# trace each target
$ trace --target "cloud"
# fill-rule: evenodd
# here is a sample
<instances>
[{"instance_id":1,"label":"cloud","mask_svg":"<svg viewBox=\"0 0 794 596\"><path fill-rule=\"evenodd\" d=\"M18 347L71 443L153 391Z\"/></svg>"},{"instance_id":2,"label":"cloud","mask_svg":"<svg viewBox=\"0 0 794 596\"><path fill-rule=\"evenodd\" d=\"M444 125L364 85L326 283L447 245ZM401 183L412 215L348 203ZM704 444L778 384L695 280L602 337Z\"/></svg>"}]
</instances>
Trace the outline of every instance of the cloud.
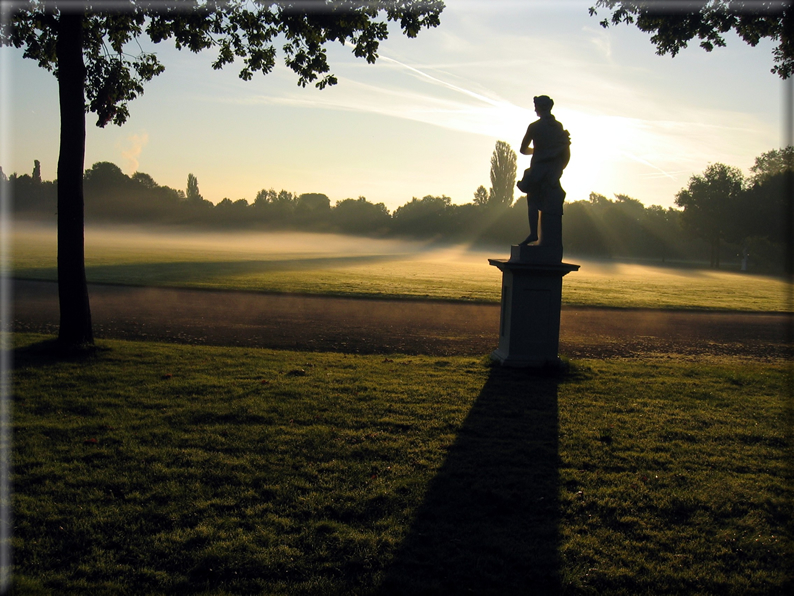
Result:
<instances>
[{"instance_id":1,"label":"cloud","mask_svg":"<svg viewBox=\"0 0 794 596\"><path fill-rule=\"evenodd\" d=\"M604 29L595 29L586 25L582 30L585 36L593 45L603 58L611 62L612 56L612 47L611 38L608 31Z\"/></svg>"},{"instance_id":2,"label":"cloud","mask_svg":"<svg viewBox=\"0 0 794 596\"><path fill-rule=\"evenodd\" d=\"M581 101L563 85L559 85L559 108L556 113L571 132L576 156L571 165L570 178L593 180L608 175L624 180L628 175L626 164L631 161L635 166L631 171L645 179L663 179L678 184L689 174L698 170L709 156L732 164L738 160L728 152L741 138L743 146L752 140L759 144L766 131L754 115L714 110L697 106L668 106L650 90L632 87L619 79L599 83L604 92L599 105L588 105L594 97L587 93L588 101ZM253 95L226 97L223 101L257 104L277 104L316 109L350 111L416 121L456 131L516 142L528 123L536 118L533 112L483 88L475 73L474 79L440 71L437 64L411 65L383 55L380 60L388 67L388 73L370 82L340 75L340 85L324 92L322 97L309 94L289 93L281 96ZM591 77L590 69L579 66L581 77ZM581 96L581 80L570 85ZM593 90L595 83L582 85Z\"/></svg>"},{"instance_id":3,"label":"cloud","mask_svg":"<svg viewBox=\"0 0 794 596\"><path fill-rule=\"evenodd\" d=\"M461 87L455 85L432 76L418 69L386 56L382 56L380 60L390 62L418 76L424 80L429 81L434 84L443 87L448 88L492 106L499 107L505 103L505 102L495 100Z\"/></svg>"},{"instance_id":4,"label":"cloud","mask_svg":"<svg viewBox=\"0 0 794 596\"><path fill-rule=\"evenodd\" d=\"M141 154L143 148L148 142L148 133L145 131L139 134L133 134L129 135L122 141L117 144L117 148L120 149L123 162L123 169L129 176L138 170L139 163L138 158Z\"/></svg>"},{"instance_id":5,"label":"cloud","mask_svg":"<svg viewBox=\"0 0 794 596\"><path fill-rule=\"evenodd\" d=\"M350 111L411 120L460 132L501 138L523 128L534 116L532 111L518 106L489 91L481 92L473 90L479 85L462 77L447 74L436 76L429 74L427 66L419 68L382 55L381 60L389 69L389 74L381 80L367 82L355 77L359 73L351 72L354 78L339 74L340 85L325 91L321 97L303 93L289 93L278 96L246 93L234 96L201 98L206 101L248 105L265 104L290 106L315 109ZM457 79L455 84L448 79Z\"/></svg>"},{"instance_id":6,"label":"cloud","mask_svg":"<svg viewBox=\"0 0 794 596\"><path fill-rule=\"evenodd\" d=\"M676 180L676 177L670 173L657 166L642 158L627 151L620 151L624 156L637 162L647 166L652 169L657 170L657 173L652 176L657 177L659 174L663 176L672 180Z\"/></svg>"}]
</instances>

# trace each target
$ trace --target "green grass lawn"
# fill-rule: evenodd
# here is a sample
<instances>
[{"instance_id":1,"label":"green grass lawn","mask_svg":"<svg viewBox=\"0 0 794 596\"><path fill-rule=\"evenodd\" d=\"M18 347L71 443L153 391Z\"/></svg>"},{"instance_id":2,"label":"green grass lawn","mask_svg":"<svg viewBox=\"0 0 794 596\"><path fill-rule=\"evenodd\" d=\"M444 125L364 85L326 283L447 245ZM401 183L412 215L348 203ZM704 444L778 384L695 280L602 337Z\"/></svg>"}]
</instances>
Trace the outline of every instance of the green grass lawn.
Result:
<instances>
[{"instance_id":1,"label":"green grass lawn","mask_svg":"<svg viewBox=\"0 0 794 596\"><path fill-rule=\"evenodd\" d=\"M471 251L464 247L433 248L419 243L325 235L273 233L181 234L170 232L141 232L128 229L86 229L86 257L89 282L142 285L338 295L499 302L501 273L488 264L488 258L508 258L509 246L502 254ZM721 271L570 259L582 265L580 270L565 277L563 302L568 305L646 308L705 309L760 311L786 311L789 287L780 278ZM20 227L14 231L12 264L15 277L29 279L57 279L55 229Z\"/></svg>"},{"instance_id":2,"label":"green grass lawn","mask_svg":"<svg viewBox=\"0 0 794 596\"><path fill-rule=\"evenodd\" d=\"M95 355L70 360L51 357L44 336L17 335L13 376L13 432L14 584L20 594L411 594L415 593L718 594L782 594L791 592L791 518L790 417L785 398L787 363L728 358L680 361L663 358L574 362L569 375L554 379L490 366L484 358L353 355L103 341Z\"/></svg>"}]
</instances>

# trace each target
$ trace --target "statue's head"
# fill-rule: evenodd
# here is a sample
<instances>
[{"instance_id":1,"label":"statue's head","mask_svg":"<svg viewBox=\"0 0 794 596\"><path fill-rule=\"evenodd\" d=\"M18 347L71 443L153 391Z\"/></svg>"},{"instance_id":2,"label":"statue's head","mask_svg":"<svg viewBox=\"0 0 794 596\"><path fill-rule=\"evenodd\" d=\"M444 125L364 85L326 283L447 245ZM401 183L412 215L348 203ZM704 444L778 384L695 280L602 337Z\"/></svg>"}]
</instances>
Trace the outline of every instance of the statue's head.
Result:
<instances>
[{"instance_id":1,"label":"statue's head","mask_svg":"<svg viewBox=\"0 0 794 596\"><path fill-rule=\"evenodd\" d=\"M536 112L541 113L546 113L550 112L554 104L553 100L548 96L542 95L534 97L534 103Z\"/></svg>"}]
</instances>

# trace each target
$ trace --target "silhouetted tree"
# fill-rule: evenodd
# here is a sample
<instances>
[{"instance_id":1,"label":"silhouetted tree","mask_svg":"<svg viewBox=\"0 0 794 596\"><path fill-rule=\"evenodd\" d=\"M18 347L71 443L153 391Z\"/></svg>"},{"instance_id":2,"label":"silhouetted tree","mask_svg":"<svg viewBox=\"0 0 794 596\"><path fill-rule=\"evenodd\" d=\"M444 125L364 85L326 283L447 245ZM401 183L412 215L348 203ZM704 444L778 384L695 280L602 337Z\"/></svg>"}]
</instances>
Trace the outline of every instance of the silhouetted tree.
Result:
<instances>
[{"instance_id":1,"label":"silhouetted tree","mask_svg":"<svg viewBox=\"0 0 794 596\"><path fill-rule=\"evenodd\" d=\"M599 193L591 192L589 195L588 200L590 204L599 207L605 207L611 204L611 201L604 195Z\"/></svg>"},{"instance_id":2,"label":"silhouetted tree","mask_svg":"<svg viewBox=\"0 0 794 596\"><path fill-rule=\"evenodd\" d=\"M761 183L773 176L794 170L794 146L789 146L784 148L771 150L756 158L754 165L749 169L752 174L751 181L754 184Z\"/></svg>"},{"instance_id":3,"label":"silhouetted tree","mask_svg":"<svg viewBox=\"0 0 794 596\"><path fill-rule=\"evenodd\" d=\"M131 176L125 175L118 166L109 162L98 162L86 171L84 178L85 210L86 221L120 222L179 222L180 216L177 210L179 205L179 195L174 189L158 186L148 174L137 172Z\"/></svg>"},{"instance_id":4,"label":"silhouetted tree","mask_svg":"<svg viewBox=\"0 0 794 596\"><path fill-rule=\"evenodd\" d=\"M128 103L143 92L143 84L165 70L154 54L129 55L124 48L145 33L154 44L173 38L177 49L187 48L194 52L212 47L218 50L212 65L216 70L239 59L243 64L239 77L249 81L255 72L270 73L276 62L275 38L287 38L283 48L286 65L297 74L299 86L314 82L321 89L338 81L329 71L325 43L350 41L355 55L374 63L381 41L389 36L386 20L398 22L404 34L414 38L423 27L436 27L444 4L439 0L338 0L320 4L312 2L236 0L168 3L142 0L122 0L91 7L80 1L31 0L12 4L0 24L0 44L24 49L24 56L36 60L40 66L56 73L58 81L61 128L58 169L58 268L60 313L59 342L68 346L94 343L84 263L84 206L83 183L86 109L97 114L97 125L122 124L128 119Z\"/></svg>"},{"instance_id":5,"label":"silhouetted tree","mask_svg":"<svg viewBox=\"0 0 794 596\"><path fill-rule=\"evenodd\" d=\"M496 207L500 206L509 207L513 202L516 180L517 156L508 143L501 141L497 141L491 159L491 165L490 174L491 186L489 200L489 204Z\"/></svg>"},{"instance_id":6,"label":"silhouetted tree","mask_svg":"<svg viewBox=\"0 0 794 596\"><path fill-rule=\"evenodd\" d=\"M635 220L639 220L643 216L646 209L642 202L627 195L623 194L615 194L615 205L628 216Z\"/></svg>"},{"instance_id":7,"label":"silhouetted tree","mask_svg":"<svg viewBox=\"0 0 794 596\"><path fill-rule=\"evenodd\" d=\"M657 54L674 56L696 38L703 49L710 52L716 47L725 47L724 34L732 30L751 46L756 46L761 39L767 38L778 44L773 50L774 65L771 71L784 79L790 77L794 71L794 4L789 0L706 0L667 2L651 0L597 0L595 6L590 8L590 15L596 15L600 6L612 11L609 18L605 18L599 23L604 27L623 23L636 25L641 31L651 34L651 40L657 49Z\"/></svg>"},{"instance_id":8,"label":"silhouetted tree","mask_svg":"<svg viewBox=\"0 0 794 596\"><path fill-rule=\"evenodd\" d=\"M587 201L576 201L566 204L563 231L563 243L567 253L601 257L659 258L663 261L671 257L695 256L702 252L701 241L691 242L683 236L679 223L680 211L656 206L646 207L639 201L623 194L616 194L613 201L601 194L592 192Z\"/></svg>"},{"instance_id":9,"label":"silhouetted tree","mask_svg":"<svg viewBox=\"0 0 794 596\"><path fill-rule=\"evenodd\" d=\"M329 196L321 193L305 193L298 196L295 202L295 209L296 215L308 218L323 217L327 217L331 209Z\"/></svg>"},{"instance_id":10,"label":"silhouetted tree","mask_svg":"<svg viewBox=\"0 0 794 596\"><path fill-rule=\"evenodd\" d=\"M783 266L784 246L792 241L791 201L794 184L794 147L790 147L769 151L756 158L755 163L751 168L751 185L745 194L741 222L746 248L767 261L766 266ZM787 253L791 252L790 245Z\"/></svg>"},{"instance_id":11,"label":"silhouetted tree","mask_svg":"<svg viewBox=\"0 0 794 596\"><path fill-rule=\"evenodd\" d=\"M268 205L272 203L275 199L277 195L274 189L261 189L257 194L254 201L253 205L258 209L266 209Z\"/></svg>"},{"instance_id":12,"label":"silhouetted tree","mask_svg":"<svg viewBox=\"0 0 794 596\"><path fill-rule=\"evenodd\" d=\"M128 178L119 167L111 162L97 162L85 172L84 177L85 183L107 188L120 187L124 186L127 182Z\"/></svg>"},{"instance_id":13,"label":"silhouetted tree","mask_svg":"<svg viewBox=\"0 0 794 596\"><path fill-rule=\"evenodd\" d=\"M197 179L192 173L188 173L187 184L185 193L187 200L194 202L200 202L204 200L202 195L200 193Z\"/></svg>"},{"instance_id":14,"label":"silhouetted tree","mask_svg":"<svg viewBox=\"0 0 794 596\"><path fill-rule=\"evenodd\" d=\"M438 197L427 195L420 200L414 197L411 201L402 206L397 208L393 214L393 227L396 232L407 235L423 237L439 235L445 233L447 218L451 204L451 197L444 196Z\"/></svg>"},{"instance_id":15,"label":"silhouetted tree","mask_svg":"<svg viewBox=\"0 0 794 596\"><path fill-rule=\"evenodd\" d=\"M718 269L720 265L720 245L722 240L734 240L740 235L741 217L741 202L745 184L744 176L738 168L719 163L707 167L702 176L696 175L691 177L687 188L677 192L675 203L683 209L681 220L683 227L707 241L711 247L710 266Z\"/></svg>"},{"instance_id":16,"label":"silhouetted tree","mask_svg":"<svg viewBox=\"0 0 794 596\"><path fill-rule=\"evenodd\" d=\"M273 202L274 213L282 219L285 219L294 213L296 201L295 195L291 192L286 191L282 189L276 196Z\"/></svg>"},{"instance_id":17,"label":"silhouetted tree","mask_svg":"<svg viewBox=\"0 0 794 596\"><path fill-rule=\"evenodd\" d=\"M596 215L592 201L581 200L568 203L564 206L563 244L566 253L571 254L602 257L610 256L610 250L606 240L600 216Z\"/></svg>"},{"instance_id":18,"label":"silhouetted tree","mask_svg":"<svg viewBox=\"0 0 794 596\"><path fill-rule=\"evenodd\" d=\"M296 200L294 194L283 189L277 193L274 189L264 190L258 192L253 205L258 220L273 225L283 225L289 220L294 212Z\"/></svg>"},{"instance_id":19,"label":"silhouetted tree","mask_svg":"<svg viewBox=\"0 0 794 596\"><path fill-rule=\"evenodd\" d=\"M501 242L508 240L510 244L514 244L526 237L527 227L527 199L526 195L522 195L509 208L494 210L489 208L484 211L483 224L487 227L484 238L500 239Z\"/></svg>"},{"instance_id":20,"label":"silhouetted tree","mask_svg":"<svg viewBox=\"0 0 794 596\"><path fill-rule=\"evenodd\" d=\"M371 203L365 197L361 196L357 199L349 198L341 201L337 201L331 212L331 221L337 226L339 230L347 233L358 234L381 233L385 232L391 222L391 216L384 203Z\"/></svg>"},{"instance_id":21,"label":"silhouetted tree","mask_svg":"<svg viewBox=\"0 0 794 596\"><path fill-rule=\"evenodd\" d=\"M142 172L135 172L131 177L136 183L147 189L153 189L158 188L158 185L150 175Z\"/></svg>"},{"instance_id":22,"label":"silhouetted tree","mask_svg":"<svg viewBox=\"0 0 794 596\"><path fill-rule=\"evenodd\" d=\"M577 201L566 204L564 208L563 243L566 251L590 256L609 257L619 254L625 245L623 230L612 230L608 229L609 213L614 209L614 202L599 193L591 192L587 201Z\"/></svg>"},{"instance_id":23,"label":"silhouetted tree","mask_svg":"<svg viewBox=\"0 0 794 596\"><path fill-rule=\"evenodd\" d=\"M125 203L129 198L130 180L117 165L110 162L97 162L85 172L83 183L85 198L85 219L103 220L117 218L126 214Z\"/></svg>"},{"instance_id":24,"label":"silhouetted tree","mask_svg":"<svg viewBox=\"0 0 794 596\"><path fill-rule=\"evenodd\" d=\"M610 247L610 254L623 256L632 255L640 257L645 239L645 232L642 223L645 213L645 207L641 202L626 195L617 194L614 201L601 202L601 220L603 224L603 229L607 230L606 239Z\"/></svg>"},{"instance_id":25,"label":"silhouetted tree","mask_svg":"<svg viewBox=\"0 0 794 596\"><path fill-rule=\"evenodd\" d=\"M669 258L681 256L681 250L678 246L680 237L679 231L680 227L680 211L670 208L666 209L658 205L652 205L645 209L644 225L645 237L645 244L649 252L649 256L659 258L664 262Z\"/></svg>"},{"instance_id":26,"label":"silhouetted tree","mask_svg":"<svg viewBox=\"0 0 794 596\"><path fill-rule=\"evenodd\" d=\"M447 231L447 237L451 240L475 241L485 238L489 226L497 219L495 210L488 209L487 202L479 204L475 202L460 205L452 204L448 210L447 218L449 223L446 227Z\"/></svg>"},{"instance_id":27,"label":"silhouetted tree","mask_svg":"<svg viewBox=\"0 0 794 596\"><path fill-rule=\"evenodd\" d=\"M57 211L57 185L53 182L41 180L40 160L34 160L34 166L32 175L24 174L18 177L15 172L7 181L6 190L13 199L11 205L16 215L22 214L26 217L42 218L46 220L53 219Z\"/></svg>"},{"instance_id":28,"label":"silhouetted tree","mask_svg":"<svg viewBox=\"0 0 794 596\"><path fill-rule=\"evenodd\" d=\"M249 227L253 222L249 215L249 205L247 199L241 199L234 201L228 198L224 198L213 208L210 217L212 224L225 227L238 228L242 228Z\"/></svg>"},{"instance_id":29,"label":"silhouetted tree","mask_svg":"<svg viewBox=\"0 0 794 596\"><path fill-rule=\"evenodd\" d=\"M473 204L480 206L484 206L488 204L489 200L489 195L488 191L485 187L481 185L475 190L474 195Z\"/></svg>"}]
</instances>

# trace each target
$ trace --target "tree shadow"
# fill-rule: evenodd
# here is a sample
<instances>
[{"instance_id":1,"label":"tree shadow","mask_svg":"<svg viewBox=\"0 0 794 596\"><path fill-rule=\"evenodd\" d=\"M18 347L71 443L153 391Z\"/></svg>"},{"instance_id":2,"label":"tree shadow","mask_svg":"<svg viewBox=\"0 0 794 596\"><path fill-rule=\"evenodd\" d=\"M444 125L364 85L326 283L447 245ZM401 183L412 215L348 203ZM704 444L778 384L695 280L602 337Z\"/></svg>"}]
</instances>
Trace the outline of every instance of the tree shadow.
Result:
<instances>
[{"instance_id":1,"label":"tree shadow","mask_svg":"<svg viewBox=\"0 0 794 596\"><path fill-rule=\"evenodd\" d=\"M398 261L406 259L404 254L394 255L372 255L301 257L283 259L223 261L183 261L124 263L105 265L86 265L86 274L90 282L111 280L117 283L178 283L209 279L226 276L236 276L280 272L310 271ZM20 270L14 274L21 279L44 280L57 279L57 267L39 267Z\"/></svg>"},{"instance_id":2,"label":"tree shadow","mask_svg":"<svg viewBox=\"0 0 794 596\"><path fill-rule=\"evenodd\" d=\"M11 366L15 368L40 368L64 362L71 362L80 363L92 360L103 353L108 352L109 348L92 344L78 345L64 345L57 339L48 339L27 345L14 348L11 352Z\"/></svg>"},{"instance_id":3,"label":"tree shadow","mask_svg":"<svg viewBox=\"0 0 794 596\"><path fill-rule=\"evenodd\" d=\"M558 413L557 396L560 377L536 374L495 366L450 449L446 461L430 484L422 504L379 589L378 594L516 594L553 594L559 592Z\"/></svg>"}]
</instances>

